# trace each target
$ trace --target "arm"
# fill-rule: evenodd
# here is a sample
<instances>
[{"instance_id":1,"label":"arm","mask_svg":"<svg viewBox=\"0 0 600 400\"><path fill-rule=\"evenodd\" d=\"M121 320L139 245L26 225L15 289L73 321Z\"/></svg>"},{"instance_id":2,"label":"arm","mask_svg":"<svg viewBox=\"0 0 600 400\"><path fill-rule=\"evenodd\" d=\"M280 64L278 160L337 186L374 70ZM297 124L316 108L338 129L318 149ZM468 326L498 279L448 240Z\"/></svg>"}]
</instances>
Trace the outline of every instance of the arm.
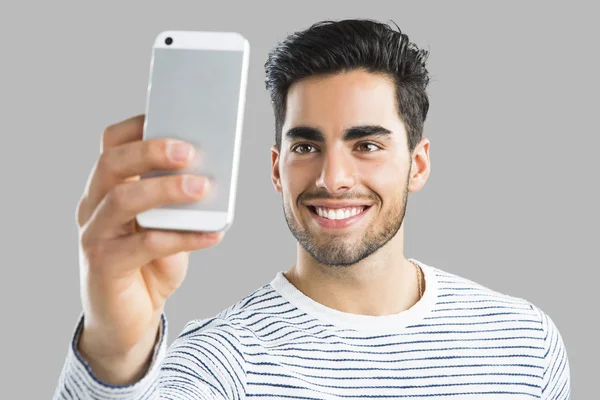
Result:
<instances>
[{"instance_id":1,"label":"arm","mask_svg":"<svg viewBox=\"0 0 600 400\"><path fill-rule=\"evenodd\" d=\"M194 157L194 145L174 139L166 138L143 140L144 115L138 115L108 127L103 131L100 155L92 170L77 206L76 218L79 234L80 290L84 316L77 326L56 392L55 398L130 399L156 398L160 362L166 353L163 327L156 353L156 340L161 324L165 325L163 314L166 301L182 283L186 276L190 252L217 245L222 239L224 232L189 232L143 228L136 221L136 215L165 204L183 204L202 199L207 193L207 178L191 174L177 174L140 179L144 174L156 170L178 170L187 166Z\"/></svg>"},{"instance_id":2,"label":"arm","mask_svg":"<svg viewBox=\"0 0 600 400\"><path fill-rule=\"evenodd\" d=\"M167 321L163 314L161 327L147 371L141 379L129 385L111 385L97 378L77 350L77 341L81 326L81 319L74 334L54 395L53 400L66 399L148 400L165 399L190 400L243 399L245 391L245 366L240 343L234 329L225 321L215 318L204 321L190 321L169 349L167 345Z\"/></svg>"},{"instance_id":3,"label":"arm","mask_svg":"<svg viewBox=\"0 0 600 400\"><path fill-rule=\"evenodd\" d=\"M78 346L83 323L83 314L78 322L67 351L67 355L54 393L53 400L64 399L157 399L160 370L160 364L167 351L167 322L163 315L161 326L157 339L147 367L142 376L137 382L129 385L113 385L105 382L97 377L83 355L78 350Z\"/></svg>"},{"instance_id":4,"label":"arm","mask_svg":"<svg viewBox=\"0 0 600 400\"><path fill-rule=\"evenodd\" d=\"M561 335L557 327L548 315L538 310L541 315L543 328L545 333L544 348L544 367L542 389L542 399L547 400L568 400L571 398L570 381L570 370L567 350Z\"/></svg>"}]
</instances>

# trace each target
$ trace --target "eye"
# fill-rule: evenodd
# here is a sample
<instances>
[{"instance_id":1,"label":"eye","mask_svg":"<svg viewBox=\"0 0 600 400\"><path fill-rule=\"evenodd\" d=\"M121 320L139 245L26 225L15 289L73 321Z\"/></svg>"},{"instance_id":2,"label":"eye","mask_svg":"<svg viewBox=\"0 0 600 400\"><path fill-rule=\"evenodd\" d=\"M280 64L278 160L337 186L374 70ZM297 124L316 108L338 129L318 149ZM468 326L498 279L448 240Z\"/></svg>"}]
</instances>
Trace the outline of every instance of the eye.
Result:
<instances>
[{"instance_id":1,"label":"eye","mask_svg":"<svg viewBox=\"0 0 600 400\"><path fill-rule=\"evenodd\" d=\"M302 143L292 147L291 151L298 154L309 153L314 152L316 149L312 145L304 143Z\"/></svg>"},{"instance_id":2,"label":"eye","mask_svg":"<svg viewBox=\"0 0 600 400\"><path fill-rule=\"evenodd\" d=\"M368 142L364 142L359 144L358 143L357 149L361 152L373 152L381 149L381 147L373 143Z\"/></svg>"}]
</instances>

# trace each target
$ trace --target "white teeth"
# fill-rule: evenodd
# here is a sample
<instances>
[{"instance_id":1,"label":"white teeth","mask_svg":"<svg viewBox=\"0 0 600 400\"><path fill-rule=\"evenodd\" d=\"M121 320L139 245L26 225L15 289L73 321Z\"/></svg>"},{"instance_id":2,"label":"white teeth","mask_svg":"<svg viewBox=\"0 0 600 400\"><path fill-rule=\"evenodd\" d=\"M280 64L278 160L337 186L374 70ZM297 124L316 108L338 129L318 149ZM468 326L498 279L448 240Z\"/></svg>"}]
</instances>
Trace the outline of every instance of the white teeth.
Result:
<instances>
[{"instance_id":1,"label":"white teeth","mask_svg":"<svg viewBox=\"0 0 600 400\"><path fill-rule=\"evenodd\" d=\"M339 220L348 218L356 215L363 211L365 207L352 207L340 209L329 209L321 207L316 207L316 211L318 215L324 218L335 220Z\"/></svg>"}]
</instances>

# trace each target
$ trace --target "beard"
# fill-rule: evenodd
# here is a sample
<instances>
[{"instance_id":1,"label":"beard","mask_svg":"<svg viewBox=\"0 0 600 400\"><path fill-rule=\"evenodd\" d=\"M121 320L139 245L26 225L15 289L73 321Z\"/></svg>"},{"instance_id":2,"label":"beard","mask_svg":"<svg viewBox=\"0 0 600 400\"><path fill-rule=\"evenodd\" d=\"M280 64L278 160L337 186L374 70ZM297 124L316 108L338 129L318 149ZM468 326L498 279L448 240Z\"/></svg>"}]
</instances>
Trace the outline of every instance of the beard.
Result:
<instances>
[{"instance_id":1,"label":"beard","mask_svg":"<svg viewBox=\"0 0 600 400\"><path fill-rule=\"evenodd\" d=\"M408 178L398 199L392 202L390 208L377 218L372 221L361 236L354 241L349 241L342 235L334 233L323 233L317 234L302 226L294 216L289 202L283 201L284 215L289 228L296 239L305 250L320 264L326 266L349 267L368 257L382 247L396 235L402 225L405 216L408 193ZM311 198L326 199L327 195L317 197L313 194ZM377 220L382 221L383 226L377 227ZM350 199L350 197L343 197L343 199Z\"/></svg>"}]
</instances>

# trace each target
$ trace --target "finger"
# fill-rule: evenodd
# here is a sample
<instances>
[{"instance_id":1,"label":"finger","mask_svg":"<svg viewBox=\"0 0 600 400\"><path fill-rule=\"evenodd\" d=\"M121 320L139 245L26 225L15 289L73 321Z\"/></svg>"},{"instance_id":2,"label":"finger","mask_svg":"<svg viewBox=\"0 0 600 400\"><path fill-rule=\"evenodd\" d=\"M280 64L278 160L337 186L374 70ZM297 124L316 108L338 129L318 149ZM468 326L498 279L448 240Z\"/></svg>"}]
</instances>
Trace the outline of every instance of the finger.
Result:
<instances>
[{"instance_id":1,"label":"finger","mask_svg":"<svg viewBox=\"0 0 600 400\"><path fill-rule=\"evenodd\" d=\"M225 235L221 232L183 232L152 230L148 230L131 235L102 242L98 245L87 249L87 256L91 267L105 273L113 273L118 274L135 270L152 261L181 252L189 252L210 247L219 243Z\"/></svg>"},{"instance_id":2,"label":"finger","mask_svg":"<svg viewBox=\"0 0 600 400\"><path fill-rule=\"evenodd\" d=\"M104 129L101 139L100 153L102 154L106 149L120 145L125 143L143 139L143 132L145 120L145 115L141 114L110 125ZM77 212L77 222L80 227L86 222L97 203L97 198L92 201L89 198L89 190L95 180L96 171L98 162L88 176L84 192L78 203Z\"/></svg>"},{"instance_id":3,"label":"finger","mask_svg":"<svg viewBox=\"0 0 600 400\"><path fill-rule=\"evenodd\" d=\"M106 195L110 189L132 177L154 170L172 170L185 167L190 161L194 153L194 147L183 141L172 139L151 139L153 140L131 142L112 147L101 153L87 190L86 206L92 211Z\"/></svg>"},{"instance_id":4,"label":"finger","mask_svg":"<svg viewBox=\"0 0 600 400\"><path fill-rule=\"evenodd\" d=\"M140 114L117 123L107 126L102 135L101 146L100 153L104 152L108 148L120 145L129 142L140 140L143 138L143 131L145 120L145 114Z\"/></svg>"},{"instance_id":5,"label":"finger","mask_svg":"<svg viewBox=\"0 0 600 400\"><path fill-rule=\"evenodd\" d=\"M112 238L118 236L123 230L123 225L129 223L140 213L151 209L170 204L181 204L197 201L204 197L209 189L209 180L205 177L193 175L180 175L166 176L144 179L127 183L120 184L111 189L95 210L85 231L86 235L93 238Z\"/></svg>"}]
</instances>

